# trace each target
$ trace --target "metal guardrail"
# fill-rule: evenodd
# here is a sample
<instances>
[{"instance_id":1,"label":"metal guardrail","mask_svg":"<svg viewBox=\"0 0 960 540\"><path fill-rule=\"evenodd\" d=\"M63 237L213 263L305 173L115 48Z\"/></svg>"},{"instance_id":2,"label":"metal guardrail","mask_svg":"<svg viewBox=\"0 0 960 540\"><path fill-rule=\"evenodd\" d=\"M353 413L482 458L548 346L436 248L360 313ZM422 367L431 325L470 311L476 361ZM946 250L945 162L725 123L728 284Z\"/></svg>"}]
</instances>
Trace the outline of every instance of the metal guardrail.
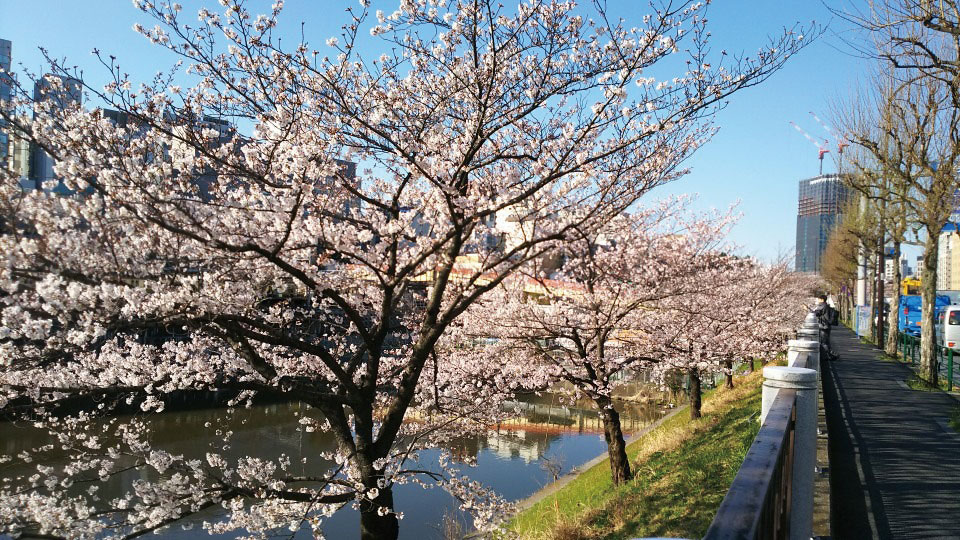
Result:
<instances>
[{"instance_id":1,"label":"metal guardrail","mask_svg":"<svg viewBox=\"0 0 960 540\"><path fill-rule=\"evenodd\" d=\"M780 389L769 410L764 421L718 511L703 540L740 539L785 539L790 537L791 501L797 416L797 390ZM792 367L810 367L809 354L801 353Z\"/></svg>"},{"instance_id":2,"label":"metal guardrail","mask_svg":"<svg viewBox=\"0 0 960 540\"><path fill-rule=\"evenodd\" d=\"M942 373L946 376L947 382L947 391L953 391L954 387L955 374L954 349L942 346L938 343L935 343L935 359L936 364L935 368L938 373ZM920 360L920 348L921 338L904 332L900 332L897 339L898 347L898 351L904 360L909 362L913 365L919 364Z\"/></svg>"}]
</instances>

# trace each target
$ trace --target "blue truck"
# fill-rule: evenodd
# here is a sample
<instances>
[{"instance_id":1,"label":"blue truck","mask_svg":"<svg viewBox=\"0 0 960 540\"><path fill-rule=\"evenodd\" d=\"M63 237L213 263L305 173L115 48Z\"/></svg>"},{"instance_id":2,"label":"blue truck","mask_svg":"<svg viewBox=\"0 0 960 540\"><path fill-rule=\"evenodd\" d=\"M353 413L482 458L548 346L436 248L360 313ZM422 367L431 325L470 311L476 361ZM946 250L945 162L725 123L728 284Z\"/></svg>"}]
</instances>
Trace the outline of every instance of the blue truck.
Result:
<instances>
[{"instance_id":1,"label":"blue truck","mask_svg":"<svg viewBox=\"0 0 960 540\"><path fill-rule=\"evenodd\" d=\"M921 322L921 295L900 295L899 314L899 331L916 336L920 336ZM935 307L935 320L941 311L947 306L951 304L950 296L938 294L936 298Z\"/></svg>"}]
</instances>

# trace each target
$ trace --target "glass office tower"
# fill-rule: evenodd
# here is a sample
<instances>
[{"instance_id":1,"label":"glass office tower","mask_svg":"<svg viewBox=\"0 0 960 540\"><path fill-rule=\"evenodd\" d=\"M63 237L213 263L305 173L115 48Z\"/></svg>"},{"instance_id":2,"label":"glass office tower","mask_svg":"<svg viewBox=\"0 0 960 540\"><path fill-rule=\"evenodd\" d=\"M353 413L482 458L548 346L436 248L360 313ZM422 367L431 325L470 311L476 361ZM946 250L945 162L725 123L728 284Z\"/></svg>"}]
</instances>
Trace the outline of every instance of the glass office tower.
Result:
<instances>
[{"instance_id":1,"label":"glass office tower","mask_svg":"<svg viewBox=\"0 0 960 540\"><path fill-rule=\"evenodd\" d=\"M0 102L9 103L12 97L13 88L11 71L12 63L12 42L4 39L0 39ZM12 150L12 140L8 131L5 127L5 121L0 117L0 167L7 167Z\"/></svg>"},{"instance_id":2,"label":"glass office tower","mask_svg":"<svg viewBox=\"0 0 960 540\"><path fill-rule=\"evenodd\" d=\"M799 272L820 272L821 258L832 230L840 220L844 206L850 196L850 190L844 183L841 174L827 174L799 181L798 211L796 233L796 246L795 269Z\"/></svg>"}]
</instances>

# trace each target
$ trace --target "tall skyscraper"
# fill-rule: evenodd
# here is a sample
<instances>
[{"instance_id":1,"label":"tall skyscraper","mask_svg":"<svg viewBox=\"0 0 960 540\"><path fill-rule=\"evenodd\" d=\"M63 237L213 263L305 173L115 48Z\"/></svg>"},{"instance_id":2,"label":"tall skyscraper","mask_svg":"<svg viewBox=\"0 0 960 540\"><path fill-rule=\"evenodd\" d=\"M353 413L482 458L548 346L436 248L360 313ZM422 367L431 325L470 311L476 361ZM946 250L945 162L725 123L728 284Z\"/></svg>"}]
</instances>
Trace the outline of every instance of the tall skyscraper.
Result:
<instances>
[{"instance_id":1,"label":"tall skyscraper","mask_svg":"<svg viewBox=\"0 0 960 540\"><path fill-rule=\"evenodd\" d=\"M30 173L31 151L31 146L28 140L17 136L13 129L4 118L0 116L0 168L7 168L15 172L21 177L22 181L31 185L26 179ZM12 71L12 41L0 39L0 103L4 103L4 112L11 117L16 112L12 105L16 80Z\"/></svg>"},{"instance_id":2,"label":"tall skyscraper","mask_svg":"<svg viewBox=\"0 0 960 540\"><path fill-rule=\"evenodd\" d=\"M948 224L940 233L938 249L937 280L937 290L960 290L960 235L955 224Z\"/></svg>"},{"instance_id":3,"label":"tall skyscraper","mask_svg":"<svg viewBox=\"0 0 960 540\"><path fill-rule=\"evenodd\" d=\"M12 64L12 42L4 39L0 39L0 103L4 103L3 107L8 107L13 95L13 81L11 72ZM3 119L4 118L0 118L0 168L7 168L12 151L12 145L13 141Z\"/></svg>"},{"instance_id":4,"label":"tall skyscraper","mask_svg":"<svg viewBox=\"0 0 960 540\"><path fill-rule=\"evenodd\" d=\"M11 83L12 79L10 74L12 65L12 42L5 39L0 39L0 67L4 72L0 77L0 99L9 100L12 94L12 87Z\"/></svg>"},{"instance_id":5,"label":"tall skyscraper","mask_svg":"<svg viewBox=\"0 0 960 540\"><path fill-rule=\"evenodd\" d=\"M841 219L844 206L850 196L850 190L844 183L841 174L827 174L799 181L798 211L796 233L796 246L795 269L799 272L820 272L821 258L832 230Z\"/></svg>"},{"instance_id":6,"label":"tall skyscraper","mask_svg":"<svg viewBox=\"0 0 960 540\"><path fill-rule=\"evenodd\" d=\"M34 101L38 103L43 102L51 103L54 108L65 108L74 104L80 104L82 100L82 86L80 80L48 74L37 80L34 86ZM37 189L41 188L44 182L56 179L53 169L55 160L38 146L32 145L31 152L30 177Z\"/></svg>"},{"instance_id":7,"label":"tall skyscraper","mask_svg":"<svg viewBox=\"0 0 960 540\"><path fill-rule=\"evenodd\" d=\"M901 255L899 260L892 258L888 252L885 259L884 277L887 282L893 284L893 278L898 266L901 280L911 275L911 270L909 266L909 261L905 255Z\"/></svg>"}]
</instances>

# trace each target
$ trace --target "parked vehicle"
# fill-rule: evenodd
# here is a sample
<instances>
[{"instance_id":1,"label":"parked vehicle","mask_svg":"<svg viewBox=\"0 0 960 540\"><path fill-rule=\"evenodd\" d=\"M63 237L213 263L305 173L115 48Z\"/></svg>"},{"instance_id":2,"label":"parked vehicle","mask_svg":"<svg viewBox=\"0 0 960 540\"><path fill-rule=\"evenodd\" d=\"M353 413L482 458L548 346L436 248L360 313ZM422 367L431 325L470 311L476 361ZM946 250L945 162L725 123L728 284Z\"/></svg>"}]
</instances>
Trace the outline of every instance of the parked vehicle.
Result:
<instances>
[{"instance_id":1,"label":"parked vehicle","mask_svg":"<svg viewBox=\"0 0 960 540\"><path fill-rule=\"evenodd\" d=\"M949 305L938 316L936 330L937 342L940 346L960 351L960 305Z\"/></svg>"},{"instance_id":2,"label":"parked vehicle","mask_svg":"<svg viewBox=\"0 0 960 540\"><path fill-rule=\"evenodd\" d=\"M920 336L921 322L921 296L917 295L904 295L900 297L899 309L900 313L898 323L899 331L916 336ZM945 308L951 304L950 296L945 295L937 295L935 305L935 322Z\"/></svg>"},{"instance_id":3,"label":"parked vehicle","mask_svg":"<svg viewBox=\"0 0 960 540\"><path fill-rule=\"evenodd\" d=\"M960 290L938 290L937 293L939 295L944 295L950 297L950 304L960 305Z\"/></svg>"}]
</instances>

